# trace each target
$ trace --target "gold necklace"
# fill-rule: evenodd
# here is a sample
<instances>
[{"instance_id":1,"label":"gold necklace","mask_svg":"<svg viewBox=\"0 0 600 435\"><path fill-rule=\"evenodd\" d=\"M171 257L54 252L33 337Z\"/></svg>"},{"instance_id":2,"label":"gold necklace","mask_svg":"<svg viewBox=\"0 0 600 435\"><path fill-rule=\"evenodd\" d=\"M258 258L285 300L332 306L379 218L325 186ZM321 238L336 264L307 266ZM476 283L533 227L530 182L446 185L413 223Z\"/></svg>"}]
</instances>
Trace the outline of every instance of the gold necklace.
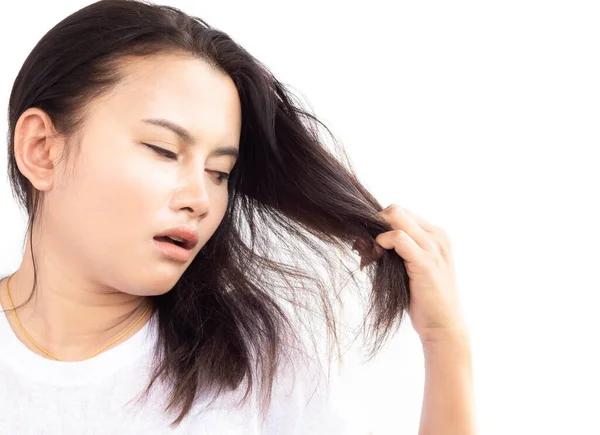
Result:
<instances>
[{"instance_id":1,"label":"gold necklace","mask_svg":"<svg viewBox=\"0 0 600 435\"><path fill-rule=\"evenodd\" d=\"M24 334L34 346L47 355L53 358L58 361L63 361L49 352L45 350L34 341L25 330L20 322L16 313L10 293L9 288L9 284L10 280L14 274L7 279L6 288L8 296L12 311L19 326L21 330ZM86 359L90 359L98 354L104 350L117 341L125 335L139 323L146 314L150 307L150 303L143 314L138 318L136 322L120 335L87 358Z\"/></svg>"}]
</instances>

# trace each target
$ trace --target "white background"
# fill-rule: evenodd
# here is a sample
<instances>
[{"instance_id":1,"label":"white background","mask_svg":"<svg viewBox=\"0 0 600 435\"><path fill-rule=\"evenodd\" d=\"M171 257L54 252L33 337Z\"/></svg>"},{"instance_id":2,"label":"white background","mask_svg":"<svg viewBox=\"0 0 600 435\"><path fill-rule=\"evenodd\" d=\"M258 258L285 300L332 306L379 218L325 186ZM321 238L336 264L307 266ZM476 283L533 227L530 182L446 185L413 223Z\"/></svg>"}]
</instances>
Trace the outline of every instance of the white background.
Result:
<instances>
[{"instance_id":1,"label":"white background","mask_svg":"<svg viewBox=\"0 0 600 435\"><path fill-rule=\"evenodd\" d=\"M452 239L461 296L472 338L478 420L482 434L600 434L598 411L600 403L598 294L600 290L600 213L598 205L600 130L600 15L596 1L423 1L419 2L277 1L171 1L167 3L200 17L229 34L263 62L283 81L302 94L346 147L361 179L383 204L400 203L446 229ZM408 322L375 360L364 366L347 368L341 386L364 401L344 403L345 409L360 410L371 419L374 434L417 434L424 376L421 347ZM29 51L52 26L90 1L17 1L0 14L2 65L0 69L0 96L4 119L12 82ZM6 151L0 152L0 241L0 273L10 274L21 262L25 220L12 199L6 175Z\"/></svg>"}]
</instances>

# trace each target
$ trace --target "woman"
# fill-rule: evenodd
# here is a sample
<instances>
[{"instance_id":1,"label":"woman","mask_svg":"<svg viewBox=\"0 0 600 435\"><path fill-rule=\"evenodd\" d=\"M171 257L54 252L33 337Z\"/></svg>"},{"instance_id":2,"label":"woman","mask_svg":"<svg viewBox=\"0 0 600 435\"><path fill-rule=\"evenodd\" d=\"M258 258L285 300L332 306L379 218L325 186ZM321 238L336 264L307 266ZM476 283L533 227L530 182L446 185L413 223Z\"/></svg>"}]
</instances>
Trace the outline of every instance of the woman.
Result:
<instances>
[{"instance_id":1,"label":"woman","mask_svg":"<svg viewBox=\"0 0 600 435\"><path fill-rule=\"evenodd\" d=\"M407 311L424 347L427 370L421 434L474 434L468 335L458 307L449 242L442 230L396 205L384 210L350 171L324 147L317 132L318 120L300 108L286 88L259 62L224 33L172 7L150 5L136 1L106 0L87 6L56 25L36 45L16 78L9 101L9 176L13 190L29 218L25 252L19 269L0 283L0 302L6 315L0 318L0 386L0 433L155 434L171 433L266 434L366 433L367 429L347 426L328 412L324 383L310 378L318 372L299 332L302 310L322 310L329 338L337 336L336 320L331 309L332 289L316 273L315 263L331 274L339 253L357 250L372 282L370 320L374 354ZM293 265L273 256L293 253Z\"/></svg>"}]
</instances>

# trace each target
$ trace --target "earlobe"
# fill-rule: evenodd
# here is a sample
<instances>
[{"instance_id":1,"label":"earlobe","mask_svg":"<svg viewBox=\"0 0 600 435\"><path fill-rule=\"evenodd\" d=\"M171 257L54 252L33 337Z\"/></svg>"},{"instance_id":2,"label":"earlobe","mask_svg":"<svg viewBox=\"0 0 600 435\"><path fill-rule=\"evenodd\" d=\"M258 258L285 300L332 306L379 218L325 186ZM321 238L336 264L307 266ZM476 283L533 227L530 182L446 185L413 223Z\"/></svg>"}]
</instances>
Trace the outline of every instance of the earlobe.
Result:
<instances>
[{"instance_id":1,"label":"earlobe","mask_svg":"<svg viewBox=\"0 0 600 435\"><path fill-rule=\"evenodd\" d=\"M29 108L21 115L15 127L14 142L16 163L20 171L38 191L50 191L55 173L55 162L61 145L52 136L53 124L49 117L43 110L36 108Z\"/></svg>"}]
</instances>

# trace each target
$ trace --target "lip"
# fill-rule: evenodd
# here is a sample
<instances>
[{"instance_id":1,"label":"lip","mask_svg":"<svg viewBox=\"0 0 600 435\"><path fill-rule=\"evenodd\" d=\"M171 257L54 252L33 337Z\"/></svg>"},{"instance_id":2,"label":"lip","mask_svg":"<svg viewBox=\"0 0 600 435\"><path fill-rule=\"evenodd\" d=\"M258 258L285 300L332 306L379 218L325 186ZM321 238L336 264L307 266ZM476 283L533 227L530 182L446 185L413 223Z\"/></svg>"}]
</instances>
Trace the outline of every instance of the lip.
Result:
<instances>
[{"instance_id":1,"label":"lip","mask_svg":"<svg viewBox=\"0 0 600 435\"><path fill-rule=\"evenodd\" d=\"M180 262L185 263L189 261L192 255L192 251L176 245L172 243L158 240L154 239L153 241L163 255L172 260Z\"/></svg>"},{"instance_id":2,"label":"lip","mask_svg":"<svg viewBox=\"0 0 600 435\"><path fill-rule=\"evenodd\" d=\"M168 236L177 237L183 239L184 241L182 246L173 245L174 247L186 250L191 251L196 247L199 241L199 237L198 233L191 228L187 226L179 226L167 230L161 233L154 236L156 242L160 242L156 240L156 237L161 237Z\"/></svg>"}]
</instances>

